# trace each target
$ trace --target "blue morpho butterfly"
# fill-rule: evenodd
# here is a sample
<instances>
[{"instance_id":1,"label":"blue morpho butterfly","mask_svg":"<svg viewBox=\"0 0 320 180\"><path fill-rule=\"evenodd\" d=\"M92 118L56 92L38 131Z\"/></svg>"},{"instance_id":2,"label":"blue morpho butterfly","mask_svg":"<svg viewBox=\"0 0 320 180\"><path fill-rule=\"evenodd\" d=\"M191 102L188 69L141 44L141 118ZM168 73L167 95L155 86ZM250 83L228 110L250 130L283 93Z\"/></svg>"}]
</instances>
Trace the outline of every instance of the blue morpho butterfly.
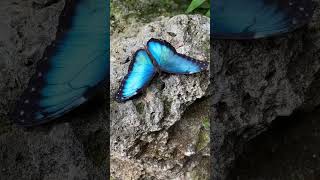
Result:
<instances>
[{"instance_id":1,"label":"blue morpho butterfly","mask_svg":"<svg viewBox=\"0 0 320 180\"><path fill-rule=\"evenodd\" d=\"M13 114L13 118L18 125L25 126L31 126L44 123L59 117L82 104L88 100L96 90L100 86L105 82L108 77L109 67L109 14L108 9L109 5L107 0L79 0L77 1L67 1L64 10L65 14L60 17L61 24L59 29L63 29L63 32L59 31L57 34L57 39L54 45L46 50L48 60L42 61L38 64L35 75L30 80L28 87L22 95Z\"/></svg>"},{"instance_id":2,"label":"blue morpho butterfly","mask_svg":"<svg viewBox=\"0 0 320 180\"><path fill-rule=\"evenodd\" d=\"M311 19L313 10L311 0L214 0L212 5L211 12L212 16L211 27L213 38L220 39L250 39L266 37L280 34L292 31L306 24Z\"/></svg>"},{"instance_id":3,"label":"blue morpho butterfly","mask_svg":"<svg viewBox=\"0 0 320 180\"><path fill-rule=\"evenodd\" d=\"M139 49L134 55L128 70L128 74L125 76L115 97L118 102L123 102L130 99L137 94L143 90L150 82L156 73L162 71L167 73L178 74L192 74L200 72L207 69L209 63L197 60L182 54L176 52L175 48L170 44L164 40L152 39L147 42L147 46L143 49Z\"/></svg>"}]
</instances>

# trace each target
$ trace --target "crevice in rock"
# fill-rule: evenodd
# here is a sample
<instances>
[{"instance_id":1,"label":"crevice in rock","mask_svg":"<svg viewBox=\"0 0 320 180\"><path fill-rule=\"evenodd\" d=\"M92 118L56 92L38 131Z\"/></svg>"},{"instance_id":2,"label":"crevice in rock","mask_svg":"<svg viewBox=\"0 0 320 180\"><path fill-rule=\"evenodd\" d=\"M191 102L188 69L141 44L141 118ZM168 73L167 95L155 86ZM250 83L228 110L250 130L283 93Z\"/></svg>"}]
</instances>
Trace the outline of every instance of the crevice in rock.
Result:
<instances>
[{"instance_id":1,"label":"crevice in rock","mask_svg":"<svg viewBox=\"0 0 320 180\"><path fill-rule=\"evenodd\" d=\"M63 119L70 122L73 131L77 140L82 144L85 156L87 160L85 169L87 170L88 174L87 178L94 177L105 177L108 172L104 170L108 167L109 159L108 155L109 153L109 138L105 138L109 136L109 115L104 110L110 109L108 101L109 99L108 93L104 93L109 90L106 87L101 90L87 102L76 109L67 114ZM72 119L72 121L69 120Z\"/></svg>"},{"instance_id":2,"label":"crevice in rock","mask_svg":"<svg viewBox=\"0 0 320 180\"><path fill-rule=\"evenodd\" d=\"M200 164L206 164L205 162L210 160L206 155L210 154L209 153L209 147L208 149L209 141L209 117L208 102L210 98L206 97L198 99L191 105L187 107L182 116L181 120L177 122L167 130L169 139L167 144L171 145L179 142L182 146L177 146L175 152L175 157L184 157L181 159L183 163L181 168L179 166L180 172L186 172L190 171L193 176L202 177L206 175L208 176L208 171L205 171L210 167L209 166L198 168L193 168ZM193 137L198 136L198 139ZM200 170L207 172L200 172Z\"/></svg>"},{"instance_id":3,"label":"crevice in rock","mask_svg":"<svg viewBox=\"0 0 320 180\"><path fill-rule=\"evenodd\" d=\"M279 117L272 122L269 129L249 141L243 145L243 149L238 150L239 152L243 150L243 153L236 159L235 165L227 179L298 179L318 179L320 175L320 123L319 119L320 115L320 106L311 112L305 112L301 111L295 112L290 116L286 117Z\"/></svg>"},{"instance_id":4,"label":"crevice in rock","mask_svg":"<svg viewBox=\"0 0 320 180\"><path fill-rule=\"evenodd\" d=\"M59 0L47 0L47 2L41 3L36 2L32 2L32 7L37 10L40 9L42 9L53 5L59 2Z\"/></svg>"},{"instance_id":5,"label":"crevice in rock","mask_svg":"<svg viewBox=\"0 0 320 180\"><path fill-rule=\"evenodd\" d=\"M315 77L313 81L312 80L310 88L307 90L306 97L306 102L303 108L307 110L314 106L314 104L319 104L320 102L320 95L319 91L320 87L320 71L316 73L314 77Z\"/></svg>"}]
</instances>

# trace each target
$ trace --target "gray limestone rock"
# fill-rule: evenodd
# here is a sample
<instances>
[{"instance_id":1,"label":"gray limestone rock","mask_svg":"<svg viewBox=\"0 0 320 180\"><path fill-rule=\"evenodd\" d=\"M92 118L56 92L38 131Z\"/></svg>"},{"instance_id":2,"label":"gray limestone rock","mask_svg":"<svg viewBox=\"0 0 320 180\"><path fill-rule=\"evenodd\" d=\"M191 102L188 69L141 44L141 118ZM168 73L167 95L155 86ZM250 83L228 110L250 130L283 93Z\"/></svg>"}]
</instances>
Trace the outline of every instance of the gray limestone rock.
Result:
<instances>
[{"instance_id":1,"label":"gray limestone rock","mask_svg":"<svg viewBox=\"0 0 320 180\"><path fill-rule=\"evenodd\" d=\"M34 131L27 132L22 130L18 130L12 133L6 133L0 137L0 148L1 154L0 159L1 163L0 167L1 171L0 175L1 179L82 179L88 175L87 171L85 169L85 157L81 143L77 140L69 124L65 123L53 127L49 132L43 131L44 132Z\"/></svg>"},{"instance_id":2,"label":"gray limestone rock","mask_svg":"<svg viewBox=\"0 0 320 180\"><path fill-rule=\"evenodd\" d=\"M188 176L208 176L208 144L209 140L208 129L208 104L209 70L201 73L192 75L171 75L162 73L154 78L152 82L141 95L124 103L118 103L111 99L111 172L113 177L121 179L154 178L159 179L182 178ZM143 47L150 38L156 38L163 39L171 43L179 52L204 61L209 61L209 43L210 39L209 35L210 29L209 18L198 15L179 15L171 18L163 17L159 20L145 25L136 29L134 33L124 33L111 37L111 96L113 96L117 90L123 77L126 75L129 64L127 57L131 59L135 51ZM205 164L200 171L195 172L195 167L200 164Z\"/></svg>"},{"instance_id":3,"label":"gray limestone rock","mask_svg":"<svg viewBox=\"0 0 320 180\"><path fill-rule=\"evenodd\" d=\"M211 155L213 167L212 173L214 179L225 179L237 156L241 153L243 145L248 141L267 129L271 122L278 117L291 115L295 110L311 110L320 104L320 34L320 29L319 2L318 0L313 20L308 26L297 31L286 35L266 39L246 41L230 41L216 40L212 41L211 80L213 88L213 95L211 99L211 127L212 139L211 146L212 150Z\"/></svg>"}]
</instances>

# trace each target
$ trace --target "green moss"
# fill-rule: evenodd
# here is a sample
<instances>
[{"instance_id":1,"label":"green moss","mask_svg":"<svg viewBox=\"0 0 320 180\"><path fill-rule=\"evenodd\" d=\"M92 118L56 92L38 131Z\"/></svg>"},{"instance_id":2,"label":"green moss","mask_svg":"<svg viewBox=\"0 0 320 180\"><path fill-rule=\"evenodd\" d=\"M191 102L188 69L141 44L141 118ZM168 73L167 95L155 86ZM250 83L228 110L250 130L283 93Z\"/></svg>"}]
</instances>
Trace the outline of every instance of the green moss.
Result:
<instances>
[{"instance_id":1,"label":"green moss","mask_svg":"<svg viewBox=\"0 0 320 180\"><path fill-rule=\"evenodd\" d=\"M200 151L208 145L210 141L210 133L209 135L210 129L210 122L208 117L204 117L202 120L202 127L198 135L198 141L196 145L196 150L199 151Z\"/></svg>"},{"instance_id":2,"label":"green moss","mask_svg":"<svg viewBox=\"0 0 320 180\"><path fill-rule=\"evenodd\" d=\"M184 11L187 7L187 0L179 0L181 1L175 0L138 0L140 1L132 0L126 0L120 1L116 0L112 0L111 3L111 11L112 15L119 16L123 16L124 18L128 18L134 16L138 18L142 21L150 21L150 19L160 16L173 15L179 14L184 12Z\"/></svg>"},{"instance_id":3,"label":"green moss","mask_svg":"<svg viewBox=\"0 0 320 180\"><path fill-rule=\"evenodd\" d=\"M196 146L196 150L199 151L200 151L208 145L210 141L209 131L205 130L206 129L201 129L201 130L198 135L198 141Z\"/></svg>"},{"instance_id":4,"label":"green moss","mask_svg":"<svg viewBox=\"0 0 320 180\"><path fill-rule=\"evenodd\" d=\"M145 105L141 102L140 102L136 104L135 105L136 109L139 114L143 114Z\"/></svg>"},{"instance_id":5,"label":"green moss","mask_svg":"<svg viewBox=\"0 0 320 180\"><path fill-rule=\"evenodd\" d=\"M206 130L210 130L210 122L209 117L205 117L205 119L204 117L202 121L202 125Z\"/></svg>"},{"instance_id":6,"label":"green moss","mask_svg":"<svg viewBox=\"0 0 320 180\"><path fill-rule=\"evenodd\" d=\"M138 24L139 22L146 23L150 22L157 17L162 16L171 16L183 13L186 9L188 5L188 0L137 0L139 1L133 0L125 0L121 1L115 0L111 0L111 21L112 31L123 31L127 28L132 24Z\"/></svg>"},{"instance_id":7,"label":"green moss","mask_svg":"<svg viewBox=\"0 0 320 180\"><path fill-rule=\"evenodd\" d=\"M171 105L173 103L165 99L163 100L164 104L164 113L167 114L170 112L171 108Z\"/></svg>"}]
</instances>

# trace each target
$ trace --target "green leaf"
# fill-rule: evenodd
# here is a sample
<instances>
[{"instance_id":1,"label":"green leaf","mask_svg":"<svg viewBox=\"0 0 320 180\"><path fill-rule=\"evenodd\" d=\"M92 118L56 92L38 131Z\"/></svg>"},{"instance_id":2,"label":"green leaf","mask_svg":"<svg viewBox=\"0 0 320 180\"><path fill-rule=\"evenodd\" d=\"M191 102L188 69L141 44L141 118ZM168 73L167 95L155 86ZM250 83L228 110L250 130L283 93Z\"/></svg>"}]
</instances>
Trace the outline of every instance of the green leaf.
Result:
<instances>
[{"instance_id":1,"label":"green leaf","mask_svg":"<svg viewBox=\"0 0 320 180\"><path fill-rule=\"evenodd\" d=\"M205 15L205 16L210 17L210 8Z\"/></svg>"},{"instance_id":2,"label":"green leaf","mask_svg":"<svg viewBox=\"0 0 320 180\"><path fill-rule=\"evenodd\" d=\"M208 117L205 117L202 121L202 123L203 127L207 130L210 130L210 121Z\"/></svg>"},{"instance_id":3,"label":"green leaf","mask_svg":"<svg viewBox=\"0 0 320 180\"><path fill-rule=\"evenodd\" d=\"M188 13L192 12L192 11L202 5L206 0L192 0L192 2L191 3L186 11Z\"/></svg>"},{"instance_id":4,"label":"green leaf","mask_svg":"<svg viewBox=\"0 0 320 180\"><path fill-rule=\"evenodd\" d=\"M206 1L202 4L201 4L200 8L207 9L211 8L210 7L210 1Z\"/></svg>"}]
</instances>

